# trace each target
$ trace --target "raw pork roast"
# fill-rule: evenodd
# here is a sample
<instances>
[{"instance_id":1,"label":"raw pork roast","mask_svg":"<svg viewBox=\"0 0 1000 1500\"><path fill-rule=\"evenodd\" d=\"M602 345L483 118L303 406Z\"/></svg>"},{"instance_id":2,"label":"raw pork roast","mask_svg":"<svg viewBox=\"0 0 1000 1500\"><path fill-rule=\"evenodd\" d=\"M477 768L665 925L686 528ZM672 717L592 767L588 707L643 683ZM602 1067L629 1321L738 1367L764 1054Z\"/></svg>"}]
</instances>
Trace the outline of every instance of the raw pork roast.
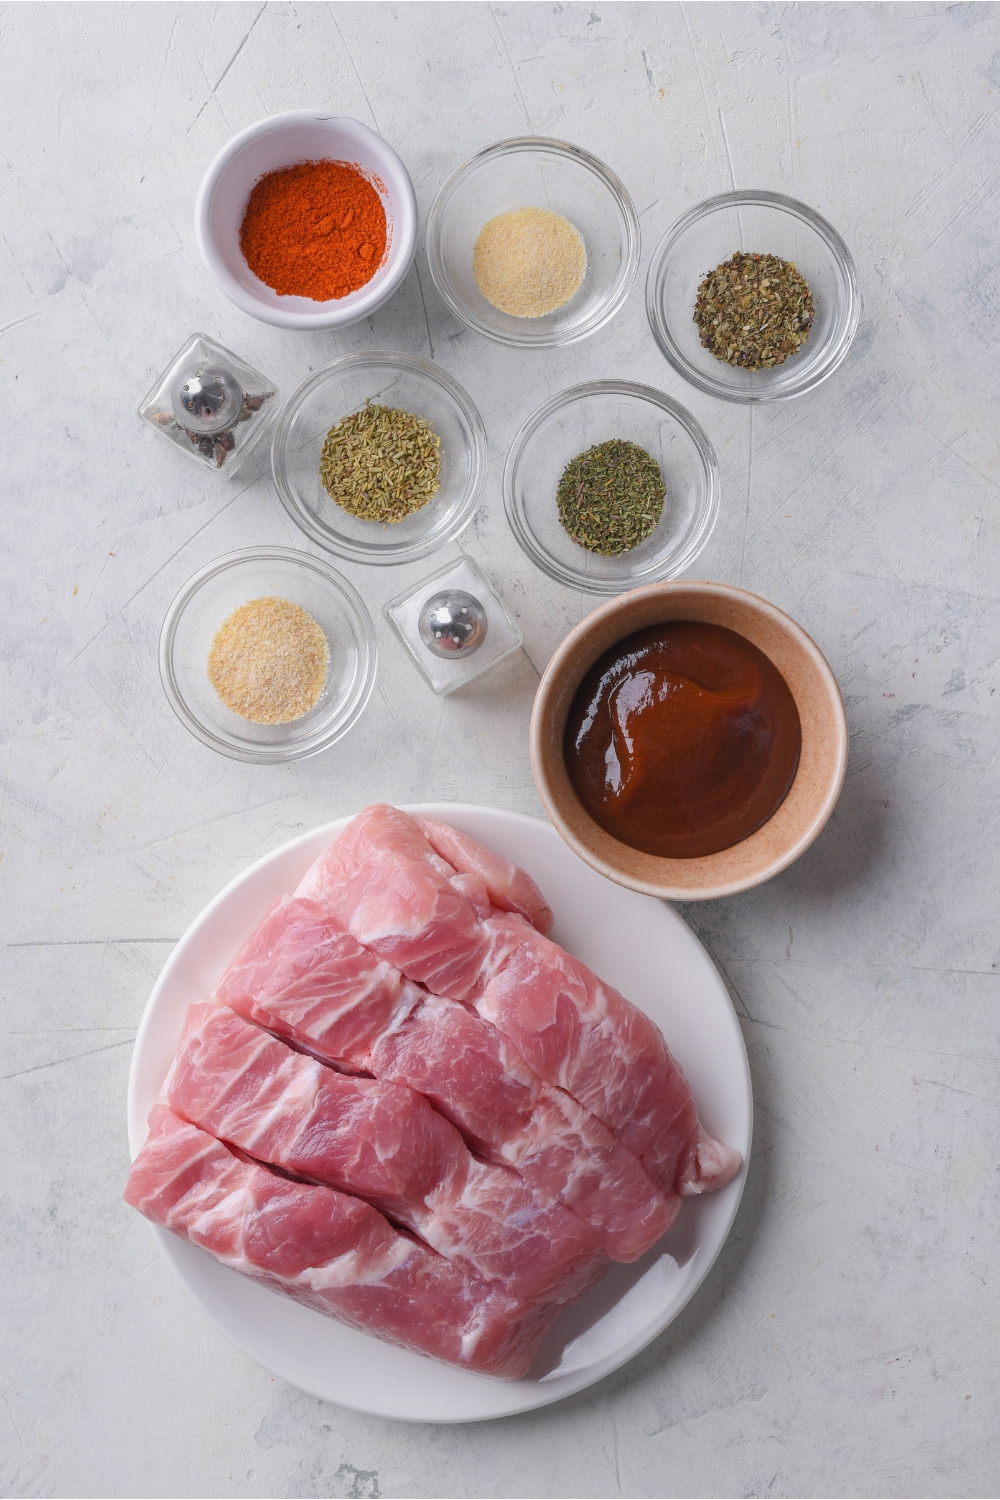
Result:
<instances>
[{"instance_id":1,"label":"raw pork roast","mask_svg":"<svg viewBox=\"0 0 1000 1500\"><path fill-rule=\"evenodd\" d=\"M149 1218L262 1283L380 1338L483 1373L515 1378L526 1373L554 1316L600 1277L609 1260L634 1261L671 1226L683 1197L724 1186L739 1170L740 1155L703 1132L688 1084L653 1022L549 938L553 913L526 872L448 826L377 804L356 817L310 868L294 894L278 898L229 966L212 1002L192 1004L166 1087L169 1103L154 1107L149 1138L132 1167L125 1198Z\"/></svg>"}]
</instances>

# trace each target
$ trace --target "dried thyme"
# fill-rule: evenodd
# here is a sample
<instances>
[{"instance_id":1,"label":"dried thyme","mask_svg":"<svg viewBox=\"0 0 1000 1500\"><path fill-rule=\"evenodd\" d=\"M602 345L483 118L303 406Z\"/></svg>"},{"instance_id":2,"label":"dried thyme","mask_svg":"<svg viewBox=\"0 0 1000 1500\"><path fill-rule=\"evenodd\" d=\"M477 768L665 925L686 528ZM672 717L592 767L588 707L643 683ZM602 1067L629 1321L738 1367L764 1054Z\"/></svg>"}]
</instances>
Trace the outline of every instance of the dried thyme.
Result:
<instances>
[{"instance_id":1,"label":"dried thyme","mask_svg":"<svg viewBox=\"0 0 1000 1500\"><path fill-rule=\"evenodd\" d=\"M385 407L368 401L362 409L345 417L327 432L318 469L325 490L338 505L359 519L384 522L398 522L428 503L439 487L441 459L441 440L425 419L401 409Z\"/></svg>"},{"instance_id":2,"label":"dried thyme","mask_svg":"<svg viewBox=\"0 0 1000 1500\"><path fill-rule=\"evenodd\" d=\"M638 546L654 532L662 515L666 488L658 463L642 448L629 441L614 439L592 447L576 457L565 467L556 493L560 521L571 538L586 550L608 556L619 555Z\"/></svg>"},{"instance_id":3,"label":"dried thyme","mask_svg":"<svg viewBox=\"0 0 1000 1500\"><path fill-rule=\"evenodd\" d=\"M694 321L699 328L702 345L721 361L751 371L775 367L797 352L807 338L816 312L810 288L794 264L771 254L739 252L710 272L698 287Z\"/></svg>"}]
</instances>

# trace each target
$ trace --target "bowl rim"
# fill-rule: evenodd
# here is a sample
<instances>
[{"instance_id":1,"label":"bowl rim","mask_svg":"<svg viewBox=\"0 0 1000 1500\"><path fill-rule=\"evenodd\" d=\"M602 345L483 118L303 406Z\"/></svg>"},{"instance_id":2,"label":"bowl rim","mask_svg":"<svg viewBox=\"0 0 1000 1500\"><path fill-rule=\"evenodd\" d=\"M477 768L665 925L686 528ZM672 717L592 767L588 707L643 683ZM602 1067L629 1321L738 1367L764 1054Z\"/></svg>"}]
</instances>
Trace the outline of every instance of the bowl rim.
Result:
<instances>
[{"instance_id":1,"label":"bowl rim","mask_svg":"<svg viewBox=\"0 0 1000 1500\"><path fill-rule=\"evenodd\" d=\"M251 763L276 764L305 759L330 747L354 726L367 704L373 690L376 676L378 653L373 623L366 605L352 585L324 559L284 546L258 545L224 554L199 568L175 595L166 613L159 637L158 658L161 682L169 704L182 724L202 743L229 758ZM173 663L173 647L182 615L203 586L230 569L248 562L277 561L298 565L320 575L324 582L338 595L353 628L361 668L348 695L337 714L321 735L293 747L279 745L237 746L207 727L190 707L179 686Z\"/></svg>"},{"instance_id":2,"label":"bowl rim","mask_svg":"<svg viewBox=\"0 0 1000 1500\"><path fill-rule=\"evenodd\" d=\"M463 387L444 368L419 356L392 351L362 351L340 356L314 371L294 389L285 402L271 431L271 462L273 479L286 512L299 528L326 552L361 565L394 566L419 560L456 539L474 516L486 479L488 463L488 443L485 425L479 410ZM332 540L307 509L299 505L285 476L284 437L307 394L336 371L367 364L407 369L438 384L452 397L465 419L470 435L470 474L464 498L451 525L445 532L416 538L409 546L388 556L373 553L364 545Z\"/></svg>"},{"instance_id":3,"label":"bowl rim","mask_svg":"<svg viewBox=\"0 0 1000 1500\"><path fill-rule=\"evenodd\" d=\"M860 322L861 301L856 264L842 236L824 217L804 203L785 194L761 189L739 189L707 198L682 214L660 239L654 251L646 279L646 316L657 347L674 370L692 385L710 395L739 404L759 404L789 399L812 390L833 374L846 357ZM680 349L661 313L660 283L675 243L693 224L724 208L761 205L777 208L802 220L818 233L842 271L848 286L845 321L841 330L807 374L780 391L765 387L750 391L727 386L695 366Z\"/></svg>"},{"instance_id":4,"label":"bowl rim","mask_svg":"<svg viewBox=\"0 0 1000 1500\"><path fill-rule=\"evenodd\" d=\"M415 192L407 168L395 150L376 131L350 115L310 108L277 113L258 120L233 136L211 161L198 188L194 214L196 239L203 261L227 298L246 313L272 325L292 330L319 330L349 326L375 311L398 290L414 259L417 238L418 214ZM210 229L212 203L226 170L240 153L256 140L305 122L343 128L355 135L391 170L401 192L403 211L394 222L386 275L377 287L365 292L347 308L344 299L316 304L316 312L288 311L261 302L229 272L219 253Z\"/></svg>"},{"instance_id":5,"label":"bowl rim","mask_svg":"<svg viewBox=\"0 0 1000 1500\"><path fill-rule=\"evenodd\" d=\"M438 190L427 217L425 232L425 248L429 269L434 286L449 309L462 323L488 338L511 347L534 348L564 347L591 335L612 319L627 299L638 271L641 253L641 233L638 215L631 196L621 180L613 170L586 149L560 139L540 136L517 136L497 142L472 155L452 171ZM541 152L570 159L583 165L602 181L616 203L625 231L625 244L621 268L606 301L589 319L572 331L553 329L532 331L526 327L523 332L498 330L480 318L453 294L442 264L440 242L445 212L452 193L471 169L493 158L530 151Z\"/></svg>"},{"instance_id":6,"label":"bowl rim","mask_svg":"<svg viewBox=\"0 0 1000 1500\"><path fill-rule=\"evenodd\" d=\"M537 791L547 814L560 835L583 861L619 885L662 899L681 901L704 901L734 895L765 883L797 860L816 839L831 816L845 781L849 745L846 713L839 684L823 652L800 624L768 599L736 586L704 580L681 580L648 585L606 603L590 613L560 643L541 676L532 710L529 734L530 759ZM751 874L692 889L666 881L652 881L633 876L605 860L580 839L563 817L543 771L545 723L563 671L579 643L590 632L636 596L672 598L686 592L747 605L784 631L809 659L825 689L837 730L834 758L828 783L814 817L787 848Z\"/></svg>"},{"instance_id":7,"label":"bowl rim","mask_svg":"<svg viewBox=\"0 0 1000 1500\"><path fill-rule=\"evenodd\" d=\"M718 519L721 489L718 460L710 439L693 414L667 394L651 386L622 380L606 379L576 385L548 398L525 419L510 444L502 476L503 502L509 525L519 545L529 560L555 581L579 591L597 595L617 595L674 578L690 566L708 542ZM692 442L701 460L706 493L703 517L697 531L678 558L669 565L669 571L641 582L610 578L602 579L579 573L536 547L523 521L516 491L517 470L529 441L540 425L558 410L586 397L615 393L646 401L660 408L676 421Z\"/></svg>"}]
</instances>

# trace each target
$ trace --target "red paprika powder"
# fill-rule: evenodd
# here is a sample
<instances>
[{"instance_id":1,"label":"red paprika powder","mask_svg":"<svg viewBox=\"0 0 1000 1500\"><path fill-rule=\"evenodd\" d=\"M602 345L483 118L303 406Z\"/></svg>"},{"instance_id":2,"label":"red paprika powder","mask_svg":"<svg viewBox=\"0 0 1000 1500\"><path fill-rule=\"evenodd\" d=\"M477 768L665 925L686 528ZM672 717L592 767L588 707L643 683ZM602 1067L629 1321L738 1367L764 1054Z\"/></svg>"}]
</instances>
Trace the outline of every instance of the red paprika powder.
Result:
<instances>
[{"instance_id":1,"label":"red paprika powder","mask_svg":"<svg viewBox=\"0 0 1000 1500\"><path fill-rule=\"evenodd\" d=\"M241 225L240 246L249 267L257 277L280 295L300 296L319 301L341 298L367 284L381 263L386 250L387 232L385 213L378 192L357 168L345 162L321 160L304 162L266 174L252 189Z\"/></svg>"}]
</instances>

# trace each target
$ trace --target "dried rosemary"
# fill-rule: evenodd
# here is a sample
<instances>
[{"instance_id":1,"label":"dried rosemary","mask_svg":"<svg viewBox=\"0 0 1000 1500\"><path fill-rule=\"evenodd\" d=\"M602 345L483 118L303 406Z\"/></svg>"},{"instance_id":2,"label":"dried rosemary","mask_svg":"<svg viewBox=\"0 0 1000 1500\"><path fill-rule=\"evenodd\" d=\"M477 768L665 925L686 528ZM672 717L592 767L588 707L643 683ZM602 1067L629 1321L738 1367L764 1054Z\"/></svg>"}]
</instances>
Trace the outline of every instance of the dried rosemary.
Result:
<instances>
[{"instance_id":1,"label":"dried rosemary","mask_svg":"<svg viewBox=\"0 0 1000 1500\"><path fill-rule=\"evenodd\" d=\"M698 287L694 320L700 331L702 345L719 360L751 371L775 367L797 352L807 338L816 312L810 288L794 264L771 254L738 252L711 272Z\"/></svg>"},{"instance_id":2,"label":"dried rosemary","mask_svg":"<svg viewBox=\"0 0 1000 1500\"><path fill-rule=\"evenodd\" d=\"M362 409L345 417L328 431L321 455L319 470L324 489L339 506L360 519L384 522L398 522L428 503L439 487L442 442L426 420L402 409L385 407L368 401Z\"/></svg>"},{"instance_id":3,"label":"dried rosemary","mask_svg":"<svg viewBox=\"0 0 1000 1500\"><path fill-rule=\"evenodd\" d=\"M592 447L576 457L565 467L556 493L560 521L571 538L586 550L608 556L619 555L638 546L654 532L662 515L666 488L658 463L642 448L629 441L614 439Z\"/></svg>"}]
</instances>

